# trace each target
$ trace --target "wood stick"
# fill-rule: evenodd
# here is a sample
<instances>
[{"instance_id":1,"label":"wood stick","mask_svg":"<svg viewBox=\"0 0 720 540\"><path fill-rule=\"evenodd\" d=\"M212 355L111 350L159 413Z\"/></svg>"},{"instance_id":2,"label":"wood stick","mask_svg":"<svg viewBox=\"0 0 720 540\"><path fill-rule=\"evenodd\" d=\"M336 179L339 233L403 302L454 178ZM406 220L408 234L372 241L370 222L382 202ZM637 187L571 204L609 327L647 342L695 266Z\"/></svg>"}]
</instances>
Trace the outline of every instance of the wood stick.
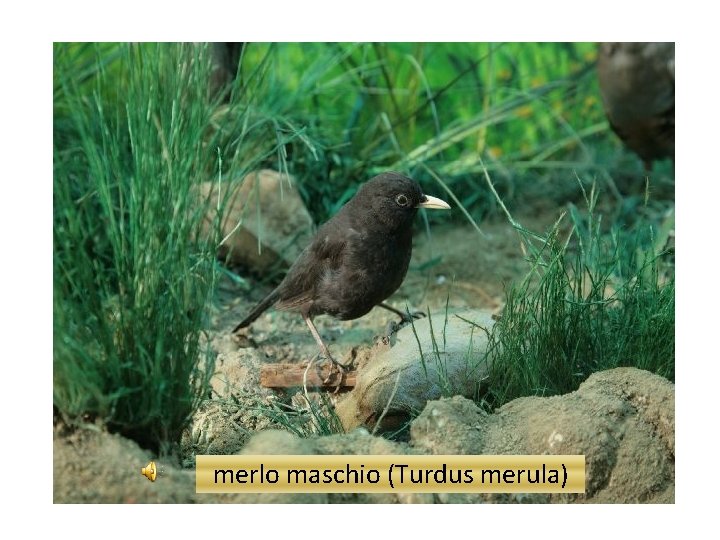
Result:
<instances>
[{"instance_id":1,"label":"wood stick","mask_svg":"<svg viewBox=\"0 0 720 540\"><path fill-rule=\"evenodd\" d=\"M276 388L302 387L307 364L268 364L261 367L260 376L260 383L263 387ZM340 372L329 365L321 365L315 364L307 371L307 388L321 388L331 390L336 390ZM342 374L341 388L353 388L356 383L357 371L347 371ZM331 375L327 383L322 382Z\"/></svg>"}]
</instances>

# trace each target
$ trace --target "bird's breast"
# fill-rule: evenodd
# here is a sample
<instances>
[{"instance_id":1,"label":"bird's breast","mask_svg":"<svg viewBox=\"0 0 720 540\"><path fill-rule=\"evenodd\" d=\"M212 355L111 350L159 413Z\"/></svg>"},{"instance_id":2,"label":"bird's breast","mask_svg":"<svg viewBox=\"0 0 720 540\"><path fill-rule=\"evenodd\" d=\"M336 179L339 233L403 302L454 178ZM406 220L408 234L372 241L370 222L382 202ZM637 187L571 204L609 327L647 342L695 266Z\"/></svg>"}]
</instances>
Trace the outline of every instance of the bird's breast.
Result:
<instances>
[{"instance_id":1,"label":"bird's breast","mask_svg":"<svg viewBox=\"0 0 720 540\"><path fill-rule=\"evenodd\" d=\"M379 235L357 234L345 247L345 253L341 264L336 268L326 270L319 286L315 309L319 313L327 313L344 320L354 319L364 315L395 292L402 283L410 262L412 247L412 235Z\"/></svg>"}]
</instances>

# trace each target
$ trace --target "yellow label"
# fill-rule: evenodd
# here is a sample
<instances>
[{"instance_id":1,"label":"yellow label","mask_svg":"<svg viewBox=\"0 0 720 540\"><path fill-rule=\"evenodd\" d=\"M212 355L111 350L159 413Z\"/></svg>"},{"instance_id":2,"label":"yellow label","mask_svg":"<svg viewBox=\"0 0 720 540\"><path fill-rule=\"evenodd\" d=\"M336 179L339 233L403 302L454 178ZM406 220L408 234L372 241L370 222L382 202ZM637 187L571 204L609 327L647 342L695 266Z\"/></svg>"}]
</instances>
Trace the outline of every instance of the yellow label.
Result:
<instances>
[{"instance_id":1,"label":"yellow label","mask_svg":"<svg viewBox=\"0 0 720 540\"><path fill-rule=\"evenodd\" d=\"M251 493L393 493L462 493L583 493L585 489L585 457L580 455L302 455L197 455L196 460L196 493L238 492Z\"/></svg>"}]
</instances>

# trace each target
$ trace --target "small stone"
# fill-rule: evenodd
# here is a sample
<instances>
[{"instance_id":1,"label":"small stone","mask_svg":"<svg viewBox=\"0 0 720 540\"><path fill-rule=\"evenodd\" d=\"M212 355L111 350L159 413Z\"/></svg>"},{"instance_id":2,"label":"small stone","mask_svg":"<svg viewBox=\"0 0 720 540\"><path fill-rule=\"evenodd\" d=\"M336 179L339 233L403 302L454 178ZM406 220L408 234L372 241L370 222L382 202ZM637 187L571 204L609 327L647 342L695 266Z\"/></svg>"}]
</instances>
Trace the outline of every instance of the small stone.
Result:
<instances>
[{"instance_id":1,"label":"small stone","mask_svg":"<svg viewBox=\"0 0 720 540\"><path fill-rule=\"evenodd\" d=\"M261 170L250 173L243 178L229 199L221 229L223 243L219 249L219 255L227 259L230 264L244 266L259 272L267 270L279 263L285 267L289 267L312 238L314 231L313 221L300 196L292 177L272 170ZM209 203L205 224L205 234L216 216L217 196L217 182L205 182L200 187L201 201Z\"/></svg>"}]
</instances>

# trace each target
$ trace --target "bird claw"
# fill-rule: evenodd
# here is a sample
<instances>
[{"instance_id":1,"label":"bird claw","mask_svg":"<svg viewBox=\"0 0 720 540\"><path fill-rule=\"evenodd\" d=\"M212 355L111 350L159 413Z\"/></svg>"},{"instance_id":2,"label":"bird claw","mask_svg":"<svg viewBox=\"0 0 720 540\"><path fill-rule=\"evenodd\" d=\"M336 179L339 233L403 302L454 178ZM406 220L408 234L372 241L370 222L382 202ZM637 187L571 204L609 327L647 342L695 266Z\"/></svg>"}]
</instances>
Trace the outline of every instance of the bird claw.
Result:
<instances>
[{"instance_id":1,"label":"bird claw","mask_svg":"<svg viewBox=\"0 0 720 540\"><path fill-rule=\"evenodd\" d=\"M399 331L403 327L408 324L413 322L413 321L427 316L423 311L416 311L410 313L406 312L402 314L400 322L390 321L388 322L386 330L386 334L388 338Z\"/></svg>"},{"instance_id":2,"label":"bird claw","mask_svg":"<svg viewBox=\"0 0 720 540\"><path fill-rule=\"evenodd\" d=\"M406 306L406 311L402 311L389 305L381 302L378 306L383 308L394 313L400 317L400 325L406 324L411 322L415 319L418 319L427 315L423 312L419 311L409 312Z\"/></svg>"},{"instance_id":3,"label":"bird claw","mask_svg":"<svg viewBox=\"0 0 720 540\"><path fill-rule=\"evenodd\" d=\"M330 371L325 379L323 379L323 384L328 385L337 373L338 376L337 383L335 386L334 394L337 394L342 385L345 373L347 372L349 368L330 357L331 367Z\"/></svg>"},{"instance_id":4,"label":"bird claw","mask_svg":"<svg viewBox=\"0 0 720 540\"><path fill-rule=\"evenodd\" d=\"M419 311L409 312L411 313L405 312L401 319L401 324L406 324L411 322L414 320L422 318L427 316L425 312Z\"/></svg>"}]
</instances>

